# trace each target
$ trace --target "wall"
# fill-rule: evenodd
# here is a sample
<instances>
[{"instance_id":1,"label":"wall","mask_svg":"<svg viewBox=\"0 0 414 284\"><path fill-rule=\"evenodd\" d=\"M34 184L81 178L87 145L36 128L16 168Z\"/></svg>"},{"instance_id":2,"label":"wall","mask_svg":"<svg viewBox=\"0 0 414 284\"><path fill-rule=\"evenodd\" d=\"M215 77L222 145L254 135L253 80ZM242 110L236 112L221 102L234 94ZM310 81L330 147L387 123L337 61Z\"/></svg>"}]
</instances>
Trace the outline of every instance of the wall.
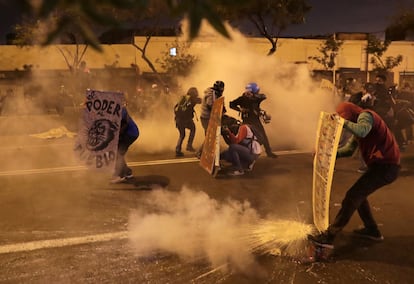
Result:
<instances>
[{"instance_id":1,"label":"wall","mask_svg":"<svg viewBox=\"0 0 414 284\"><path fill-rule=\"evenodd\" d=\"M59 45L55 46L23 48L3 44L0 48L0 77L1 71L23 69L23 65L30 64L36 69L45 70L68 69L64 59L58 48L68 54L71 61L76 51L74 45ZM138 64L142 72L152 72L146 62L141 58L141 54L134 46L126 44L115 44L113 45L103 45L103 52L99 53L91 48L87 49L84 58L89 68L99 69L117 62L117 67L127 68L134 64ZM318 47L325 41L316 39L290 39L282 38L278 40L277 51L273 56L284 62L307 62L310 69L324 69L314 61L308 59L309 56L321 56ZM346 40L343 45L337 58L337 68L357 68L365 71L367 60L365 52L366 40ZM403 61L401 65L393 69L394 75L394 82L398 83L400 72L414 72L414 42L410 41L392 42L385 56L395 56L399 54L403 55ZM162 71L159 65L155 62L157 58L161 58L163 52L168 51L169 47L173 45L176 39L175 37L153 37L147 47L146 54L159 71ZM202 54L204 50L212 48L218 43L213 37L196 39L192 44L189 52L195 55ZM266 55L271 45L265 38L247 38L247 46L256 52ZM145 37L136 37L135 42L139 47L144 47ZM370 71L373 66L368 65Z\"/></svg>"}]
</instances>

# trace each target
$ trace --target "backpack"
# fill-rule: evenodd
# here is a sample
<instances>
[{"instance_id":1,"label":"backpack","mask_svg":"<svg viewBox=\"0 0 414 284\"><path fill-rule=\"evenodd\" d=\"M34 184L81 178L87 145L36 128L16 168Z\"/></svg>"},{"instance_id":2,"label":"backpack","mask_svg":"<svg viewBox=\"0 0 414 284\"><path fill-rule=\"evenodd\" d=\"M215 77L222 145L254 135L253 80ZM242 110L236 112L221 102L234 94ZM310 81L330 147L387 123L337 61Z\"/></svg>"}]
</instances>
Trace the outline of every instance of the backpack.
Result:
<instances>
[{"instance_id":1,"label":"backpack","mask_svg":"<svg viewBox=\"0 0 414 284\"><path fill-rule=\"evenodd\" d=\"M263 132L256 126L252 124L248 124L248 125L256 139L259 143L260 145L264 145L265 138Z\"/></svg>"},{"instance_id":2,"label":"backpack","mask_svg":"<svg viewBox=\"0 0 414 284\"><path fill-rule=\"evenodd\" d=\"M184 97L183 95L174 107L174 109L175 117L179 119L192 119L193 117L193 109L191 106L190 96L189 95L185 95Z\"/></svg>"},{"instance_id":3,"label":"backpack","mask_svg":"<svg viewBox=\"0 0 414 284\"><path fill-rule=\"evenodd\" d=\"M245 139L249 141L247 145L246 146L250 149L251 153L255 154L260 155L262 151L261 144L258 140L251 127L251 125L246 125L247 127L247 136Z\"/></svg>"}]
</instances>

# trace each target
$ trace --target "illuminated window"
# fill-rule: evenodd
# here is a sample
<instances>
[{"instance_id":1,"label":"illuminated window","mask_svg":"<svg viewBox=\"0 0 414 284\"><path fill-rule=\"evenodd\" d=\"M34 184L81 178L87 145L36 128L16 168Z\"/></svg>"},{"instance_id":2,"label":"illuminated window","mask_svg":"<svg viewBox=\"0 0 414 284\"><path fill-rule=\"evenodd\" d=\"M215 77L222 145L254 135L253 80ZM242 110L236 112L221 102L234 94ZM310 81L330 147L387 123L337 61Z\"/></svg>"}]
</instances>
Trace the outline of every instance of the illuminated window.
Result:
<instances>
[{"instance_id":1,"label":"illuminated window","mask_svg":"<svg viewBox=\"0 0 414 284\"><path fill-rule=\"evenodd\" d=\"M169 51L170 55L171 56L176 56L177 54L177 48L173 47L174 48L170 48L170 53Z\"/></svg>"}]
</instances>

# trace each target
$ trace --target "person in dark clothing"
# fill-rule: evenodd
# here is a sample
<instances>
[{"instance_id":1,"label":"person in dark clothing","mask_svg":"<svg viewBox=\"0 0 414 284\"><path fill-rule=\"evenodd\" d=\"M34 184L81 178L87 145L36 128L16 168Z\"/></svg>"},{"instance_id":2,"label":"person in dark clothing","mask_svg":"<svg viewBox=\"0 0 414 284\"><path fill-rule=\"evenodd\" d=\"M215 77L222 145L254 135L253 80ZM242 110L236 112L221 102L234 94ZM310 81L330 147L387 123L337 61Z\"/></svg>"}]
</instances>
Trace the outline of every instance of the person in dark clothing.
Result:
<instances>
[{"instance_id":1,"label":"person in dark clothing","mask_svg":"<svg viewBox=\"0 0 414 284\"><path fill-rule=\"evenodd\" d=\"M349 99L349 102L353 103L365 109L366 108L372 109L374 104L375 98L374 96L376 88L374 84L370 83L365 83L361 91L352 94Z\"/></svg>"},{"instance_id":2,"label":"person in dark clothing","mask_svg":"<svg viewBox=\"0 0 414 284\"><path fill-rule=\"evenodd\" d=\"M392 97L389 92L385 85L386 77L380 74L376 76L375 83L375 90L374 94L375 98L374 103L372 108L385 122L389 128L393 131L394 125L394 117L393 102Z\"/></svg>"},{"instance_id":3,"label":"person in dark clothing","mask_svg":"<svg viewBox=\"0 0 414 284\"><path fill-rule=\"evenodd\" d=\"M352 132L353 136L347 144L337 150L337 158L351 156L356 149L358 147L368 167L368 169L354 184L347 192L342 202L342 205L333 222L326 231L314 236L310 235L308 236L310 240L324 247L333 248L333 242L336 236L348 223L355 211L357 211L364 224L364 228L360 229L354 230L355 235L361 237L379 241L383 240L383 236L379 230L377 224L372 215L369 203L367 197L384 186L391 183L397 179L400 169L400 152L394 136L384 121L378 114L371 110L361 108L353 103L343 102L338 105L336 110L338 115L345 119L344 128Z\"/></svg>"},{"instance_id":4,"label":"person in dark clothing","mask_svg":"<svg viewBox=\"0 0 414 284\"><path fill-rule=\"evenodd\" d=\"M263 143L267 156L276 159L277 155L273 153L264 128L261 121L261 117L265 117L269 123L270 118L260 107L261 102L266 99L266 95L259 93L261 88L255 83L250 83L246 85L245 92L240 96L234 100L230 102L230 108L238 111L241 115L242 120L244 124L249 124L255 126L261 133L264 139Z\"/></svg>"},{"instance_id":5,"label":"person in dark clothing","mask_svg":"<svg viewBox=\"0 0 414 284\"><path fill-rule=\"evenodd\" d=\"M199 96L198 90L194 87L188 88L187 95L181 97L180 101L176 104L174 109L176 126L179 132L179 137L175 149L176 153L176 157L181 157L185 154L181 151L183 142L185 137L185 133L186 129L190 130L186 148L187 151L194 152L193 143L196 131L195 125L193 120L194 116L194 108L196 105L201 103L201 99Z\"/></svg>"},{"instance_id":6,"label":"person in dark clothing","mask_svg":"<svg viewBox=\"0 0 414 284\"><path fill-rule=\"evenodd\" d=\"M127 166L125 159L125 154L127 153L128 149L133 142L136 141L139 136L139 128L135 122L130 116L125 106L122 109L122 114L120 130L119 135L118 150L116 159L115 168L114 174L111 183L120 183L124 181L133 177L132 169Z\"/></svg>"}]
</instances>

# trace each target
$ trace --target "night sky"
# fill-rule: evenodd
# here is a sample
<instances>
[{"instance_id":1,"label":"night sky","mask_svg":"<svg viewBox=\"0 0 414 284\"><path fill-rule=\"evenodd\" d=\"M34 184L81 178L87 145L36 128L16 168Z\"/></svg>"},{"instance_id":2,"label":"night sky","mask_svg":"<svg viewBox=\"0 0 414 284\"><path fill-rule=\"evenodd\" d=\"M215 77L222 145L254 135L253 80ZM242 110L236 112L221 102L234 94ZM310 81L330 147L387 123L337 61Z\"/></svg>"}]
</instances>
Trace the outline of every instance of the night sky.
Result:
<instances>
[{"instance_id":1,"label":"night sky","mask_svg":"<svg viewBox=\"0 0 414 284\"><path fill-rule=\"evenodd\" d=\"M380 33L385 31L385 29L390 22L393 16L403 7L414 7L414 0L308 0L308 2L313 8L306 18L306 23L302 25L290 26L281 36L288 37L331 34L335 32L359 32ZM13 31L13 27L19 20L18 4L13 0L0 0L0 44L4 44L6 39L6 34Z\"/></svg>"},{"instance_id":2,"label":"night sky","mask_svg":"<svg viewBox=\"0 0 414 284\"><path fill-rule=\"evenodd\" d=\"M379 33L383 33L393 18L402 7L409 7L414 8L414 0L324 0L308 0L308 3L312 6L312 10L308 14L306 18L306 23L302 25L290 26L282 36L295 36L318 35L331 34L335 32L356 32Z\"/></svg>"}]
</instances>

